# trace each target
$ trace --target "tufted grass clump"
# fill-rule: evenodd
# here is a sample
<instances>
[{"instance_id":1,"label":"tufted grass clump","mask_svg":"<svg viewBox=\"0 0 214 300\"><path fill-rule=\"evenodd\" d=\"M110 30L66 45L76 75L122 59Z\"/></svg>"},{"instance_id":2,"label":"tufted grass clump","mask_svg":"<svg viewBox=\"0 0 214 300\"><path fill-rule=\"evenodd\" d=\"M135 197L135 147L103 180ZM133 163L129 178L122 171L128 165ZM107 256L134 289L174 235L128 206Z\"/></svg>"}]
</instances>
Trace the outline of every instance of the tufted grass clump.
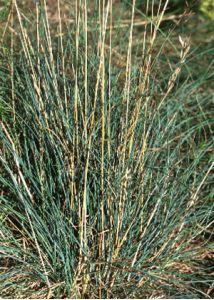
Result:
<instances>
[{"instance_id":1,"label":"tufted grass clump","mask_svg":"<svg viewBox=\"0 0 214 300\"><path fill-rule=\"evenodd\" d=\"M75 12L67 20L63 18L60 0L57 1L57 15L52 24L46 0L42 4L37 1L34 8L35 16L29 21L15 0L13 4L13 20L14 30L11 34L11 56L9 61L2 61L0 76L0 133L1 139L0 154L0 210L0 237L0 296L7 298L119 298L175 297L211 298L213 291L213 268L211 262L213 258L212 232L213 220L213 192L211 188L213 163L213 117L212 113L213 95L204 93L203 86L210 84L212 75L210 69L194 81L188 67L188 59L192 57L190 43L186 37L177 36L178 46L173 45L169 34L164 34L160 26L169 1L160 4L157 15L147 18L148 5L144 15L137 10L133 2L127 18L115 19L113 0L96 3L90 10L87 1L77 1L73 7ZM177 61L171 62L166 54L169 48L174 52ZM155 43L160 35L164 44L157 48ZM139 13L143 23L137 30L136 24ZM141 39L136 39L137 31L141 29ZM31 22L36 26L29 28Z\"/></svg>"}]
</instances>

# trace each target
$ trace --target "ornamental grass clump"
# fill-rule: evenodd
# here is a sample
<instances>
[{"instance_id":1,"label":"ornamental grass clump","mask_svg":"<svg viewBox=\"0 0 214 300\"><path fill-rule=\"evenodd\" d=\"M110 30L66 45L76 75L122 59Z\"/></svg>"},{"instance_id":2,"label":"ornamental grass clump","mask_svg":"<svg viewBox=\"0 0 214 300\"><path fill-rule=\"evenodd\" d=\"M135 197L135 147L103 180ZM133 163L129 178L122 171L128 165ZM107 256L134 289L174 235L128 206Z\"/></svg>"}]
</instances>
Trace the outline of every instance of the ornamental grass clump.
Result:
<instances>
[{"instance_id":1,"label":"ornamental grass clump","mask_svg":"<svg viewBox=\"0 0 214 300\"><path fill-rule=\"evenodd\" d=\"M1 186L0 203L1 212L0 243L0 296L10 298L92 298L181 297L210 298L212 293L213 271L210 263L213 256L212 235L213 217L213 193L211 189L213 161L212 153L213 141L212 94L206 95L201 91L211 78L209 70L203 76L193 81L188 68L188 59L191 55L190 39L178 36L179 47L171 43L170 34L165 35L160 26L169 1L160 2L157 15L147 16L149 1L144 16L136 9L134 0L125 21L115 19L113 0L96 3L90 10L87 1L77 1L73 7L75 14L66 19L62 17L61 2L57 1L57 17L50 21L46 0L42 3L35 2L35 17L30 20L26 17L16 1L13 2L10 59L2 62L0 87L1 115L0 131L1 139L0 152ZM176 63L164 61L166 46L178 56ZM163 40L162 46L157 48L156 41L160 35ZM143 21L140 30L136 24L139 14ZM30 22L35 23L35 29L29 28ZM141 29L140 40L135 37ZM184 68L186 78L181 77Z\"/></svg>"}]
</instances>

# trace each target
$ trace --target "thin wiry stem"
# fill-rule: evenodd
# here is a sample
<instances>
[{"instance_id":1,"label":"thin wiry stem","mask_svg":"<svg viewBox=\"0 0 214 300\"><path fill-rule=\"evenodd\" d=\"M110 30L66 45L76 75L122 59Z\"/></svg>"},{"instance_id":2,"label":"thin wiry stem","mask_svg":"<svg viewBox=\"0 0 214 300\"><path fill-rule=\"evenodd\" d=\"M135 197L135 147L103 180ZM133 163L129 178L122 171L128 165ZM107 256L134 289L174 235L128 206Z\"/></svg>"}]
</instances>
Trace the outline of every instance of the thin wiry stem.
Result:
<instances>
[{"instance_id":1,"label":"thin wiry stem","mask_svg":"<svg viewBox=\"0 0 214 300\"><path fill-rule=\"evenodd\" d=\"M60 42L61 52L62 66L62 70L63 82L64 94L65 108L67 119L68 117L68 107L67 90L66 80L65 67L65 60L64 51L63 40L62 23L61 15L60 0L57 1L58 10L59 28Z\"/></svg>"}]
</instances>

